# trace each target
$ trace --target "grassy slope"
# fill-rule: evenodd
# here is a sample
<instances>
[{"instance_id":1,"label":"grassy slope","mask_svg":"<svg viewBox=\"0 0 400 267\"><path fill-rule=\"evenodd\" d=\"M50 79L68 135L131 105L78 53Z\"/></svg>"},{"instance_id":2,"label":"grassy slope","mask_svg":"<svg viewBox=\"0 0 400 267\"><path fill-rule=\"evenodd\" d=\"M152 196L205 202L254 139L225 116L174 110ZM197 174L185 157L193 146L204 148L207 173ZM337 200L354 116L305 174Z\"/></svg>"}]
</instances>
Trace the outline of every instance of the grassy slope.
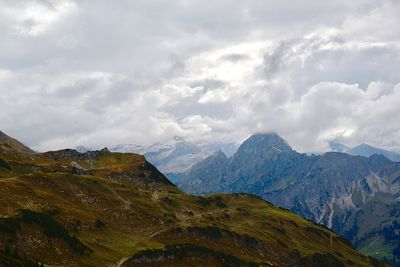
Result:
<instances>
[{"instance_id":1,"label":"grassy slope","mask_svg":"<svg viewBox=\"0 0 400 267\"><path fill-rule=\"evenodd\" d=\"M220 266L224 263L234 266L270 265L279 266L316 266L320 264L336 266L373 266L373 261L355 251L343 240L327 229L309 222L290 212L278 208L256 197L247 195L214 195L202 197L189 196L181 192L167 180L141 156L130 154L106 153L93 160L77 160L69 157L57 160L46 154L17 154L0 152L0 156L12 169L0 167L0 232L0 250L10 249L22 256L52 265L109 266L158 266L162 264L200 266L206 264L210 266ZM67 231L67 236L45 232L50 226L60 232ZM26 220L24 214L27 210L37 215L35 220ZM12 219L17 226L15 230L7 229ZM79 164L84 170L78 170L71 166ZM72 240L76 240L79 249L74 248Z\"/></svg>"}]
</instances>

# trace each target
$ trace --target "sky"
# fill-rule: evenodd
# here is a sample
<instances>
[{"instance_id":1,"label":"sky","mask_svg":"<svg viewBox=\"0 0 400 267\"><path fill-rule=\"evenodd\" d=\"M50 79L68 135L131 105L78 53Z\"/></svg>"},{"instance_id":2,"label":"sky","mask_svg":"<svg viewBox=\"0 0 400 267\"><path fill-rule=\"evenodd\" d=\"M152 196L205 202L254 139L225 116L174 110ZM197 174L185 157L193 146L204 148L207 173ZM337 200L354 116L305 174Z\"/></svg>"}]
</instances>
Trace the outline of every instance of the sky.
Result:
<instances>
[{"instance_id":1,"label":"sky","mask_svg":"<svg viewBox=\"0 0 400 267\"><path fill-rule=\"evenodd\" d=\"M93 148L129 143L145 145L164 141L178 135L198 144L240 142L253 133L275 131L288 141L295 149L304 152L328 151L328 142L334 140L351 146L364 143L400 152L400 0L334 0L330 1L310 0L235 0L204 1L184 0L80 0L0 0L0 130L41 151L82 145Z\"/></svg>"}]
</instances>

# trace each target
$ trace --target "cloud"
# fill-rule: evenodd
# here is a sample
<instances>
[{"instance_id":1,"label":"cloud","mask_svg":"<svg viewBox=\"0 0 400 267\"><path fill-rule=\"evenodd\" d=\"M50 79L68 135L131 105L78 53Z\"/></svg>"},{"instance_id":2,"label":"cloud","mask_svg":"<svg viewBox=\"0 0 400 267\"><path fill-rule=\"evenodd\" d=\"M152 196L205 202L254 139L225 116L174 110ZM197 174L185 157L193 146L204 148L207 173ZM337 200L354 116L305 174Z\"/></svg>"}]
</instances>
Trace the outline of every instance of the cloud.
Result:
<instances>
[{"instance_id":1,"label":"cloud","mask_svg":"<svg viewBox=\"0 0 400 267\"><path fill-rule=\"evenodd\" d=\"M304 151L326 151L328 140L336 139L350 145L365 142L399 151L400 125L396 120L399 100L400 34L398 27L400 4L395 1L362 0L355 2L340 0L325 2L310 0L300 2L286 1L235 1L225 0L209 3L188 0L162 1L85 1L63 0L20 1L0 0L0 94L0 123L2 130L22 140L36 149L43 150L84 145L95 148L123 143L148 144L181 135L195 142L239 142L254 132L274 130L280 133L297 149Z\"/></svg>"}]
</instances>

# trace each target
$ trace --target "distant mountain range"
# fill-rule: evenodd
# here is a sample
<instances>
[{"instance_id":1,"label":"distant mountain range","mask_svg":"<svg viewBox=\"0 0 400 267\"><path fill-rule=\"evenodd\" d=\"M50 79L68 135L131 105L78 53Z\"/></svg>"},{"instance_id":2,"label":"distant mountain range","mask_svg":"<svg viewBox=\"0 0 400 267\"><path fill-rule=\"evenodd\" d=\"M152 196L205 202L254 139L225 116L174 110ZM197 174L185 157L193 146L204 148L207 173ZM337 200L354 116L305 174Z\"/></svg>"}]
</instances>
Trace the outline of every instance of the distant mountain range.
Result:
<instances>
[{"instance_id":1,"label":"distant mountain range","mask_svg":"<svg viewBox=\"0 0 400 267\"><path fill-rule=\"evenodd\" d=\"M400 154L390 151L379 148L374 147L367 144L362 144L355 147L347 147L347 146L340 143L334 142L330 142L330 147L333 151L346 153L350 155L359 156L369 157L375 154L380 155L382 155L391 160L394 161L400 162Z\"/></svg>"},{"instance_id":2,"label":"distant mountain range","mask_svg":"<svg viewBox=\"0 0 400 267\"><path fill-rule=\"evenodd\" d=\"M132 144L121 144L109 150L113 152L128 153L137 153L145 156L147 160L153 164L169 178L172 182L177 183L192 166L219 151L223 152L228 157L232 157L239 147L234 143L219 143L204 145L200 145L188 142L183 138L178 136L175 136L170 140L160 143L156 143L148 146ZM330 144L332 151L343 152L352 155L357 155L369 157L374 154L381 154L394 161L400 161L400 154L366 145L365 144L352 148L336 142L331 142ZM84 153L90 150L90 149L83 146L79 146L75 148L79 153Z\"/></svg>"},{"instance_id":3,"label":"distant mountain range","mask_svg":"<svg viewBox=\"0 0 400 267\"><path fill-rule=\"evenodd\" d=\"M219 150L223 151L228 154L233 154L237 149L236 145L232 143L224 144L215 144L200 146L186 141L184 138L177 136L166 142L153 144L149 146L145 146L129 144L121 144L110 150L113 152L128 153L137 153L145 156L147 160L153 164L168 177L171 181L176 182L179 180L183 173L192 167L196 163L204 159Z\"/></svg>"},{"instance_id":4,"label":"distant mountain range","mask_svg":"<svg viewBox=\"0 0 400 267\"><path fill-rule=\"evenodd\" d=\"M113 153L106 149L81 153L73 149L36 153L9 136L1 134L0 142L0 266L32 267L47 266L114 266L122 267L137 266L192 266L267 267L271 266L296 267L339 267L345 266L378 267L385 265L356 251L348 242L325 227L308 221L289 211L278 208L258 197L246 194L195 196L188 195L179 190L142 156L129 153Z\"/></svg>"},{"instance_id":5,"label":"distant mountain range","mask_svg":"<svg viewBox=\"0 0 400 267\"><path fill-rule=\"evenodd\" d=\"M325 225L349 240L358 248L369 255L379 258L383 258L392 263L400 263L400 163L391 161L383 155L382 150L378 150L379 154L374 154L369 157L355 156L343 153L331 152L316 156L298 153L289 146L287 142L275 133L253 135L243 143L232 157L228 158L221 152L216 153L196 164L178 181L177 186L186 192L194 194L204 194L220 192L227 193L248 193L255 194L277 205L291 210L306 218ZM356 153L369 152L374 151L368 147L347 150Z\"/></svg>"}]
</instances>

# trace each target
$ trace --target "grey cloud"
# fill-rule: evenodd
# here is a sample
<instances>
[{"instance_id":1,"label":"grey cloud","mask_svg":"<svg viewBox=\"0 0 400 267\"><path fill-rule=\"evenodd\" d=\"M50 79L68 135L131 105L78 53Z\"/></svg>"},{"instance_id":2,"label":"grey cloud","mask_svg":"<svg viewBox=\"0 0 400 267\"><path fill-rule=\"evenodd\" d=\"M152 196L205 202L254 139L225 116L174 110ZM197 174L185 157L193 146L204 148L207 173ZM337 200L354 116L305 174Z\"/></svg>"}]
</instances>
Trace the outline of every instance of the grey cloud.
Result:
<instances>
[{"instance_id":1,"label":"grey cloud","mask_svg":"<svg viewBox=\"0 0 400 267\"><path fill-rule=\"evenodd\" d=\"M229 55L225 55L220 59L230 61L234 63L237 63L241 61L247 60L250 58L247 55L243 54L227 54Z\"/></svg>"},{"instance_id":2,"label":"grey cloud","mask_svg":"<svg viewBox=\"0 0 400 267\"><path fill-rule=\"evenodd\" d=\"M53 97L55 98L59 98L67 100L74 101L75 98L80 98L84 95L82 93L87 94L85 95L90 94L94 91L97 84L97 81L92 79L85 79L77 81L72 85L62 87L58 89L53 93Z\"/></svg>"},{"instance_id":3,"label":"grey cloud","mask_svg":"<svg viewBox=\"0 0 400 267\"><path fill-rule=\"evenodd\" d=\"M172 115L179 120L188 116L192 116L197 115L209 117L215 119L228 119L232 114L233 110L232 106L228 103L229 104L214 104L216 103L201 104L194 102L185 101L173 106L167 107L163 110Z\"/></svg>"},{"instance_id":4,"label":"grey cloud","mask_svg":"<svg viewBox=\"0 0 400 267\"><path fill-rule=\"evenodd\" d=\"M399 150L400 126L395 120L398 109L398 71L400 64L399 4L395 1L380 1L368 0L352 1L338 0L326 2L311 0L298 2L288 1L235 1L227 0L206 2L188 0L162 1L51 0L34 1L41 13L35 15L29 8L33 1L0 0L0 118L1 129L41 150L80 145L98 147L120 143L152 143L179 134L198 142L238 142L254 131L273 130L280 132L296 147L302 150L324 150L328 138L341 138L347 143L367 142Z\"/></svg>"},{"instance_id":5,"label":"grey cloud","mask_svg":"<svg viewBox=\"0 0 400 267\"><path fill-rule=\"evenodd\" d=\"M191 82L190 81L190 86L193 87L200 87L204 88L203 93L207 92L207 90L211 90L224 87L227 86L227 82L223 81L224 80L209 79L206 79L202 80L195 80Z\"/></svg>"}]
</instances>

